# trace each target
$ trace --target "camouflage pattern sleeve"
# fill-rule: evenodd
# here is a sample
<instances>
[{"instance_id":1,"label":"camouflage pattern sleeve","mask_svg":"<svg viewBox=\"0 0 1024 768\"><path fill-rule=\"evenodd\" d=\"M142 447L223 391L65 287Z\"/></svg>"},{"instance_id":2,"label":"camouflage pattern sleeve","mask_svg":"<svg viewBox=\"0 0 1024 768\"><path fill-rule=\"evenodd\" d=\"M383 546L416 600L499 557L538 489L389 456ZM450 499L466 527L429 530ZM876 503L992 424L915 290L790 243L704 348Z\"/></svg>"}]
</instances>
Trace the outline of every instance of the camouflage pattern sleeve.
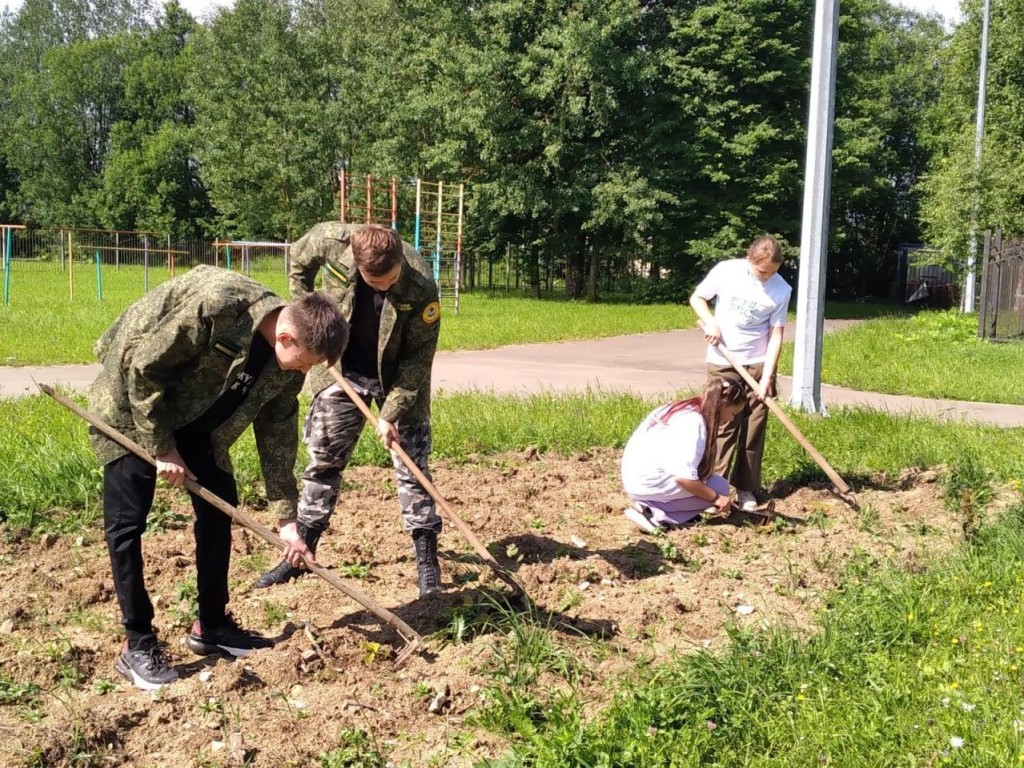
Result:
<instances>
[{"instance_id":1,"label":"camouflage pattern sleeve","mask_svg":"<svg viewBox=\"0 0 1024 768\"><path fill-rule=\"evenodd\" d=\"M253 429L270 509L278 519L292 519L296 517L298 495L297 482L294 474L298 442L298 396L301 386L301 379L296 386L286 389L265 405L253 421Z\"/></svg>"},{"instance_id":2,"label":"camouflage pattern sleeve","mask_svg":"<svg viewBox=\"0 0 1024 768\"><path fill-rule=\"evenodd\" d=\"M201 353L209 344L209 329L205 323L196 322L196 305L185 302L163 317L159 327L142 329L127 372L127 393L138 434L138 442L155 457L164 454L176 447L173 432L175 419L168 411L165 395L167 389L178 383L180 367Z\"/></svg>"},{"instance_id":3,"label":"camouflage pattern sleeve","mask_svg":"<svg viewBox=\"0 0 1024 768\"><path fill-rule=\"evenodd\" d=\"M431 370L438 343L440 324L440 306L436 299L417 306L404 334L394 381L380 409L379 416L386 421L394 423L400 420L416 403L421 388L429 385Z\"/></svg>"},{"instance_id":4,"label":"camouflage pattern sleeve","mask_svg":"<svg viewBox=\"0 0 1024 768\"><path fill-rule=\"evenodd\" d=\"M289 286L291 297L295 299L307 293L313 292L317 275L324 263L324 255L319 252L320 237L315 227L292 244L289 253Z\"/></svg>"}]
</instances>

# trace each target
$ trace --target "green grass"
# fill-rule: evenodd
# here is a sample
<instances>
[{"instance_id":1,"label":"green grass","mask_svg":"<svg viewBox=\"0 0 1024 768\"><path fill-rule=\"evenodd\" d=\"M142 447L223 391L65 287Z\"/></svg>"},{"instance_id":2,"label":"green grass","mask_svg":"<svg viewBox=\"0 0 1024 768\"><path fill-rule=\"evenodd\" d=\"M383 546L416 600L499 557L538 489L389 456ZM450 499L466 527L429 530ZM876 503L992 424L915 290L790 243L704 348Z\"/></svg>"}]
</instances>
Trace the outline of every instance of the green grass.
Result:
<instances>
[{"instance_id":1,"label":"green grass","mask_svg":"<svg viewBox=\"0 0 1024 768\"><path fill-rule=\"evenodd\" d=\"M644 305L623 303L589 303L550 299L537 300L472 293L460 296L460 309L457 317L449 309L443 317L439 347L444 350L492 348L512 344L563 341L689 328L695 325L695 315L689 307L677 304Z\"/></svg>"},{"instance_id":2,"label":"green grass","mask_svg":"<svg viewBox=\"0 0 1024 768\"><path fill-rule=\"evenodd\" d=\"M100 301L94 265L77 262L71 276L54 261L15 263L12 269L10 306L0 306L0 329L4 342L0 365L51 365L95 362L91 346L125 308L144 294L144 274L138 265L104 266L102 273L102 297ZM685 303L643 304L630 303L627 297L614 297L597 304L569 301L554 296L536 300L481 291L461 294L459 314L455 315L446 299L439 348L445 350L492 348L511 344L549 342L671 330L695 327L695 315ZM250 275L285 297L288 289L282 266L276 260L253 260ZM827 317L873 317L892 310L891 305L853 302L828 304ZM166 265L149 269L150 289L171 277Z\"/></svg>"},{"instance_id":3,"label":"green grass","mask_svg":"<svg viewBox=\"0 0 1024 768\"><path fill-rule=\"evenodd\" d=\"M911 317L875 319L825 336L823 345L822 380L827 383L867 391L983 402L1024 404L1024 345L1015 343L994 343L977 339L977 317L952 312L923 312ZM786 344L780 363L780 371L787 374L792 371L792 344Z\"/></svg>"},{"instance_id":4,"label":"green grass","mask_svg":"<svg viewBox=\"0 0 1024 768\"><path fill-rule=\"evenodd\" d=\"M93 363L92 345L125 308L144 294L144 275L141 266L122 265L119 270L105 264L102 274L102 301L98 296L95 266L76 262L71 281L67 272L56 262L14 263L11 270L10 306L0 305L0 335L4 340L0 365L27 365ZM254 262L252 276L279 292L288 290L282 266ZM172 277L165 266L149 270L149 289Z\"/></svg>"},{"instance_id":5,"label":"green grass","mask_svg":"<svg viewBox=\"0 0 1024 768\"><path fill-rule=\"evenodd\" d=\"M496 768L573 768L577 766L751 766L779 768L815 766L1009 766L1024 763L1024 712L1021 689L1024 678L1024 580L1018 566L1024 554L1024 503L1020 503L954 553L913 574L890 568L868 576L852 568L840 590L832 595L815 631L803 639L789 629L731 630L732 641L724 653L700 652L647 667L641 663L632 679L614 687L613 703L584 718L585 702L579 702L567 677L568 694L505 686L487 711L469 715L507 738L511 746L501 759L481 763Z\"/></svg>"},{"instance_id":6,"label":"green grass","mask_svg":"<svg viewBox=\"0 0 1024 768\"><path fill-rule=\"evenodd\" d=\"M433 406L434 457L459 462L527 448L570 454L596 446L621 447L654 401L629 395L579 394L561 396L543 394L526 397L501 397L480 393L462 393L437 397ZM102 476L87 443L85 423L44 395L0 402L0 477L0 515L17 528L75 530L96 517ZM793 413L794 421L841 475L855 485L863 475L880 472L897 473L901 467L924 467L951 463L968 451L1001 480L1024 479L1024 430L955 423L937 425L930 420L856 409L839 409L826 419ZM824 478L822 472L774 419L770 420L764 471L765 482L783 478L795 482ZM241 498L250 502L259 500L260 472L254 442L248 431L232 451ZM365 431L352 458L353 465L390 466L390 459L370 433ZM297 472L307 459L300 449Z\"/></svg>"}]
</instances>

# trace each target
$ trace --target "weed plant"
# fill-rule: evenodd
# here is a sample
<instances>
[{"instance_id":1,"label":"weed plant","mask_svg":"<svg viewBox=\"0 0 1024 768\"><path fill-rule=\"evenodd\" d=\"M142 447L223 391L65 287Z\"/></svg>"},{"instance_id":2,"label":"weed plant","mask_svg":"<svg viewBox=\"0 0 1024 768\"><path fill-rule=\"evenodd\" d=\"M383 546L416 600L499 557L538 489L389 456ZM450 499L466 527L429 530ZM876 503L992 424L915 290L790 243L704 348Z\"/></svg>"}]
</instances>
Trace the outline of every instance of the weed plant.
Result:
<instances>
[{"instance_id":1,"label":"weed plant","mask_svg":"<svg viewBox=\"0 0 1024 768\"><path fill-rule=\"evenodd\" d=\"M977 339L977 318L952 310L948 312L922 312L911 317L874 319L824 336L822 356L822 380L828 383L860 390L969 401L1024 404L1024 381L1018 373L1024 366L1024 345L1016 343L996 343ZM789 374L792 369L792 344L786 344L780 362L780 371Z\"/></svg>"}]
</instances>

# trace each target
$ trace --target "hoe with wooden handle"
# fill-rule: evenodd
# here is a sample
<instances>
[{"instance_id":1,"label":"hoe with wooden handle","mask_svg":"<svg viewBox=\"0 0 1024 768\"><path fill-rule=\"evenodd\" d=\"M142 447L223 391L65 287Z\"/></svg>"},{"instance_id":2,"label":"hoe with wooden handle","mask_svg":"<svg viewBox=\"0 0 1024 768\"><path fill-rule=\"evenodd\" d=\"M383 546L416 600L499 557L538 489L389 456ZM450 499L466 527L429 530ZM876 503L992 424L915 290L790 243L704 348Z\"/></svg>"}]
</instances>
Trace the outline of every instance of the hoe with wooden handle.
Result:
<instances>
[{"instance_id":1,"label":"hoe with wooden handle","mask_svg":"<svg viewBox=\"0 0 1024 768\"><path fill-rule=\"evenodd\" d=\"M395 453L442 510L446 518L456 526L470 544L481 560L493 570L495 574L511 588L516 596L526 597L525 591L515 578L497 563L472 530L455 512L433 484L424 474L406 452L395 441L390 449ZM346 394L359 409L372 426L376 429L378 420L362 398L336 368L329 367L331 375Z\"/></svg>"},{"instance_id":2,"label":"hoe with wooden handle","mask_svg":"<svg viewBox=\"0 0 1024 768\"><path fill-rule=\"evenodd\" d=\"M385 624L393 628L406 645L397 655L394 663L396 667L402 666L414 652L418 650L422 642L422 637L397 616L357 589L348 585L336 575L322 566L303 558L305 568L312 572L380 618ZM271 530L187 477L184 482L186 488L230 517L236 523L260 537L279 549L284 550L286 546L283 540ZM156 461L144 448L75 403L46 385L37 384L41 391L82 418L106 436L155 467Z\"/></svg>"},{"instance_id":3,"label":"hoe with wooden handle","mask_svg":"<svg viewBox=\"0 0 1024 768\"><path fill-rule=\"evenodd\" d=\"M777 417L796 440L808 453L825 473L834 485L838 497L853 508L859 507L856 496L850 487L803 434L773 398L767 396L762 399L768 407ZM718 344L715 348L741 376L751 389L756 392L759 386L743 365L739 364L722 345Z\"/></svg>"}]
</instances>

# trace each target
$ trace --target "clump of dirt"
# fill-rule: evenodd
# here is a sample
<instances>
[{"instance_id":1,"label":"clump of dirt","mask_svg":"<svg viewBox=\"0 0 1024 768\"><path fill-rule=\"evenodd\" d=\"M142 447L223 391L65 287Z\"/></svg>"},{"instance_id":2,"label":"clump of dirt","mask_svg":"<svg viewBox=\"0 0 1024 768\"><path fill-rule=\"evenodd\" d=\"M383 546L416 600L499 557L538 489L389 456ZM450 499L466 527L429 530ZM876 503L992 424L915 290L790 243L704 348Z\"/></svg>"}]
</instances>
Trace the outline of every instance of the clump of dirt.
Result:
<instances>
[{"instance_id":1,"label":"clump of dirt","mask_svg":"<svg viewBox=\"0 0 1024 768\"><path fill-rule=\"evenodd\" d=\"M276 648L239 660L192 656L183 643L192 608L195 552L190 529L171 513L162 518L173 526L145 537L148 585L156 605L158 630L182 679L154 695L131 688L112 670L120 642L119 616L101 529L33 544L8 539L0 550L0 629L0 747L14 765L316 765L318 756L343 747L385 754L397 765L470 765L503 749L500 739L463 721L483 701L496 648L506 640L498 605L506 589L478 564L453 525L441 535L445 593L418 602L411 537L403 533L388 471L374 467L350 470L333 526L321 543L319 560L428 638L427 649L396 671L390 661L403 643L371 614L315 576L269 590L255 590L253 580L278 560L268 546L247 531L236 531L231 573L233 612L242 624L277 638ZM618 452L608 450L568 458L524 453L434 468L435 483L496 558L522 583L558 642L583 654L592 637L616 651L596 656L580 686L584 700L599 702L608 696L608 682L630 671L639 659L719 646L730 623L753 627L781 622L802 631L810 627L823 597L852 568L867 572L887 562L918 569L963 536L961 522L944 511L936 472L912 471L859 492L860 510L851 509L824 488L776 488L778 517L767 526L736 518L699 523L658 537L642 533L621 515L627 501L619 489ZM172 512L188 514L185 500L174 498Z\"/></svg>"}]
</instances>

